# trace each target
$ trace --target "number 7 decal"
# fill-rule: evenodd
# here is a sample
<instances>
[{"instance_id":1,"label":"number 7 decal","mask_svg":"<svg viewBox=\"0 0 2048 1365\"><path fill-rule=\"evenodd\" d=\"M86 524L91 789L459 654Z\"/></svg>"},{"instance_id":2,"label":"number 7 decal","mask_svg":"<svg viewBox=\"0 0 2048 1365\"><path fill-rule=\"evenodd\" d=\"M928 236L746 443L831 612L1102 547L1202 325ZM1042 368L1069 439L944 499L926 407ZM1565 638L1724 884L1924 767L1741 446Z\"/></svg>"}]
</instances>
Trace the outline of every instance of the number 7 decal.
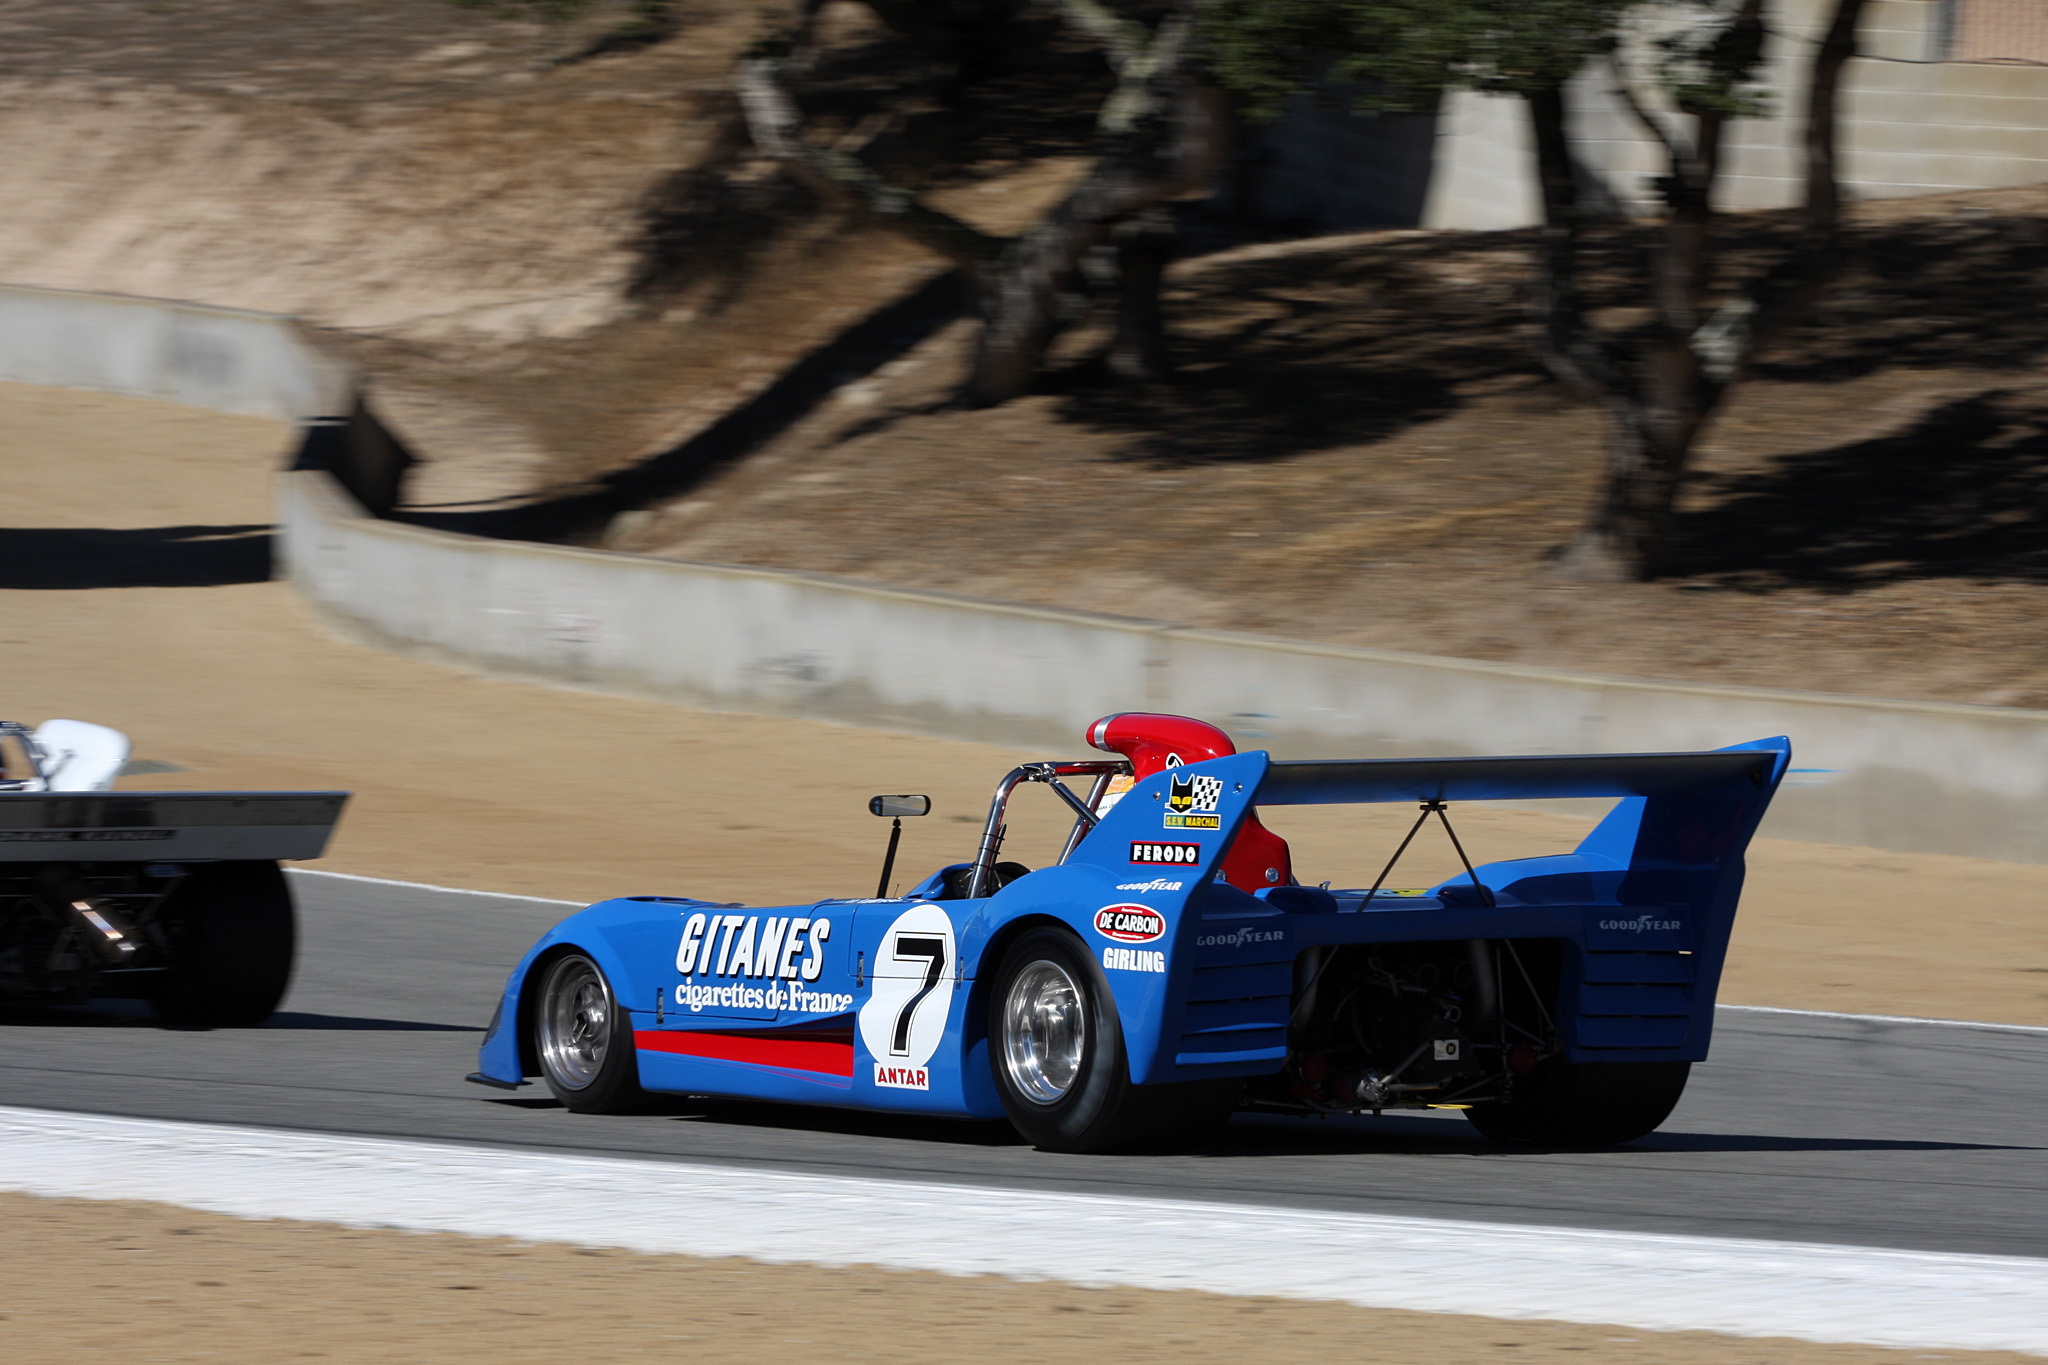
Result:
<instances>
[{"instance_id":1,"label":"number 7 decal","mask_svg":"<svg viewBox=\"0 0 2048 1365\"><path fill-rule=\"evenodd\" d=\"M908 1056L910 1050L909 1043L912 1020L917 1008L936 987L945 971L949 956L945 939L936 937L913 937L903 936L896 939L892 956L899 963L921 958L927 961L922 988L907 1001L897 1018L890 1049L891 1056Z\"/></svg>"},{"instance_id":2,"label":"number 7 decal","mask_svg":"<svg viewBox=\"0 0 2048 1365\"><path fill-rule=\"evenodd\" d=\"M928 902L912 906L894 919L875 945L873 977L858 1016L859 1037L875 1068L875 1085L928 1091L932 1085L929 1065L945 1037L959 974L957 945L953 925L942 906ZM942 1065L942 1074L958 1064Z\"/></svg>"}]
</instances>

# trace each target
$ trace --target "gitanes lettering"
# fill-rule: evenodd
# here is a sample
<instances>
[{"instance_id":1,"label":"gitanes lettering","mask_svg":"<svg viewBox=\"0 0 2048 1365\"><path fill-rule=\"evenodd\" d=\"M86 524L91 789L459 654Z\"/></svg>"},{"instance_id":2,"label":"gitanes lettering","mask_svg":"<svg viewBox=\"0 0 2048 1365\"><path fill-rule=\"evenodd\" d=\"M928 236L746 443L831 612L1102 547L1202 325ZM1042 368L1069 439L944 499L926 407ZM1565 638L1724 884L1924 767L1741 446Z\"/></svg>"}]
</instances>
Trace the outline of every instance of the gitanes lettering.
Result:
<instances>
[{"instance_id":1,"label":"gitanes lettering","mask_svg":"<svg viewBox=\"0 0 2048 1365\"><path fill-rule=\"evenodd\" d=\"M831 921L823 918L713 914L691 913L685 925L676 958L676 970L683 975L725 976L817 981L823 972L823 946L831 934Z\"/></svg>"}]
</instances>

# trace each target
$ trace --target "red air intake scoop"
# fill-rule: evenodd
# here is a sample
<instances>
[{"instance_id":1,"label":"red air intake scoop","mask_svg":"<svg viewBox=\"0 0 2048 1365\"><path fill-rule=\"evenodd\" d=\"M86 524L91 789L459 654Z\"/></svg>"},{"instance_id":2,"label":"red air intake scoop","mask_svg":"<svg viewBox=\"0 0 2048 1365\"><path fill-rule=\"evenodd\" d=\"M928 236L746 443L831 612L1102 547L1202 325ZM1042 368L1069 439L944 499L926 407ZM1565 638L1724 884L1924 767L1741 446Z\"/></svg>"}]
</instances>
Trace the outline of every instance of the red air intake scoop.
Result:
<instances>
[{"instance_id":1,"label":"red air intake scoop","mask_svg":"<svg viewBox=\"0 0 2048 1365\"><path fill-rule=\"evenodd\" d=\"M1235 745L1225 732L1203 721L1188 717L1155 713L1119 713L1102 718L1089 727L1086 738L1093 747L1125 756L1132 762L1136 779L1140 781L1162 771L1237 753ZM1268 886L1292 884L1291 862L1286 841L1265 828L1254 811L1247 815L1235 840L1220 862L1224 881L1251 893Z\"/></svg>"}]
</instances>

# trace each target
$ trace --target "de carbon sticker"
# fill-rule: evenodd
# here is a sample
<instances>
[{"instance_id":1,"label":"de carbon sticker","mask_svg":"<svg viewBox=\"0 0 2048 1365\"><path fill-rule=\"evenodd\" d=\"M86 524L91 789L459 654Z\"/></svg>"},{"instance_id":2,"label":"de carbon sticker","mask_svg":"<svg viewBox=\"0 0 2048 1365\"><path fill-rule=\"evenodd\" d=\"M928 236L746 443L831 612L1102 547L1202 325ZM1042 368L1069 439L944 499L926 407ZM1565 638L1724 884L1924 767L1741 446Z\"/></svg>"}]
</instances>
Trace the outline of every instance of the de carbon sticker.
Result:
<instances>
[{"instance_id":1,"label":"de carbon sticker","mask_svg":"<svg viewBox=\"0 0 2048 1365\"><path fill-rule=\"evenodd\" d=\"M1135 943L1153 942L1162 937L1165 931L1165 921L1158 911L1140 904L1115 904L1099 908L1094 918L1094 928L1100 935L1120 942Z\"/></svg>"},{"instance_id":2,"label":"de carbon sticker","mask_svg":"<svg viewBox=\"0 0 2048 1365\"><path fill-rule=\"evenodd\" d=\"M914 906L895 919L876 948L870 996L857 1015L860 1036L873 1062L873 1084L884 1088L930 1089L929 1064L943 1037L958 969L953 925L942 907L929 902Z\"/></svg>"}]
</instances>

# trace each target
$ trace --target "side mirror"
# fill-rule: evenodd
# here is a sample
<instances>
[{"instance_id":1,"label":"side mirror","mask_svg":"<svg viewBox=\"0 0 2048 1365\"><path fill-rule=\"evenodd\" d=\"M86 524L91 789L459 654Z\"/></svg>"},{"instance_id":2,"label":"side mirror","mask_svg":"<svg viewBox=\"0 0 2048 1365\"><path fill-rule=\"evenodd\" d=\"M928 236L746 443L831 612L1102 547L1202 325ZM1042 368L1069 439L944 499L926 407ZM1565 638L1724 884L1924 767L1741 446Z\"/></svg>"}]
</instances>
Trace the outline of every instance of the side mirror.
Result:
<instances>
[{"instance_id":1,"label":"side mirror","mask_svg":"<svg viewBox=\"0 0 2048 1365\"><path fill-rule=\"evenodd\" d=\"M931 807L930 797L923 795L878 795L871 798L868 807L872 815L885 818L920 817L928 814Z\"/></svg>"},{"instance_id":2,"label":"side mirror","mask_svg":"<svg viewBox=\"0 0 2048 1365\"><path fill-rule=\"evenodd\" d=\"M892 818L892 827L876 896L879 900L888 898L888 886L901 836L901 817L921 817L929 813L931 802L927 795L876 795L869 801L869 810L874 816Z\"/></svg>"}]
</instances>

